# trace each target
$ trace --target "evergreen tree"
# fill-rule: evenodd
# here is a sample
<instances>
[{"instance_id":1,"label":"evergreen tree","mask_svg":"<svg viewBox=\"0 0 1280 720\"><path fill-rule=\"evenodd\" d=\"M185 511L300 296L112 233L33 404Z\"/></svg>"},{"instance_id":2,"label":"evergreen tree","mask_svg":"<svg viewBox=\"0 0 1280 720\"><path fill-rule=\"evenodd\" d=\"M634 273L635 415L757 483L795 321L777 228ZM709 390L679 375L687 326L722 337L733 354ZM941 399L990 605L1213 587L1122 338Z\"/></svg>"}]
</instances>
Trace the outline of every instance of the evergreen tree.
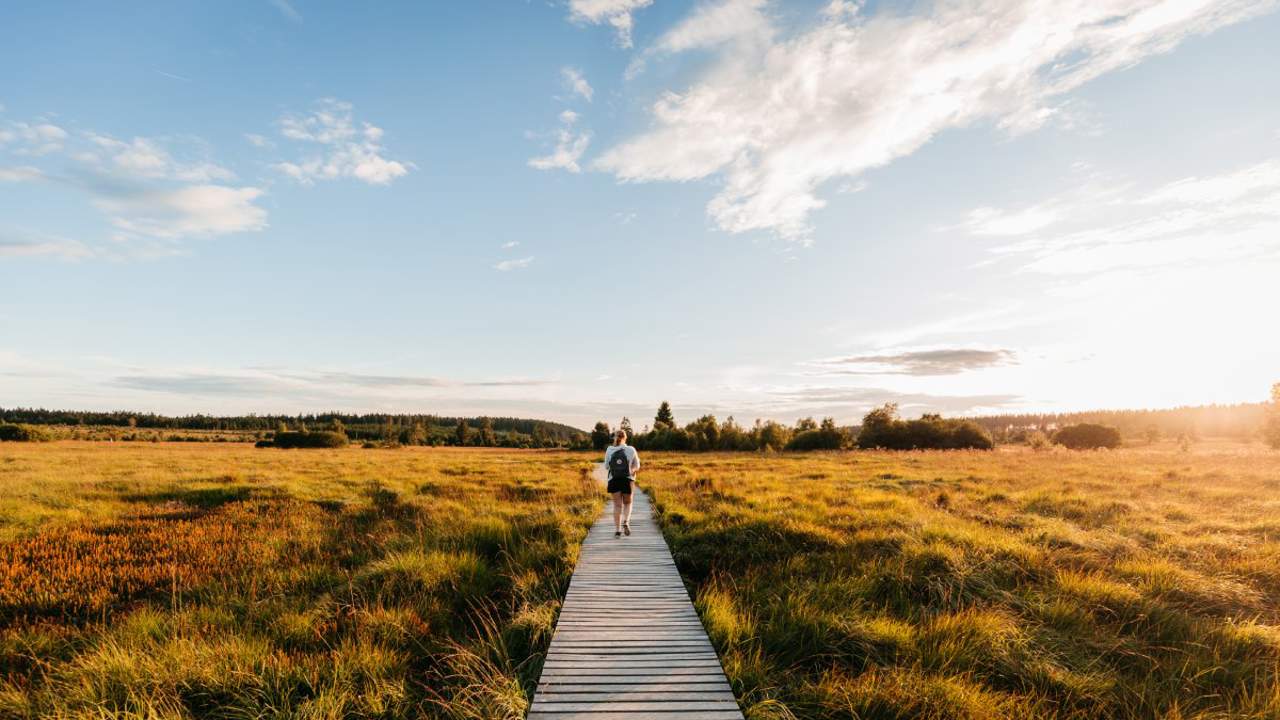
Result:
<instances>
[{"instance_id":1,"label":"evergreen tree","mask_svg":"<svg viewBox=\"0 0 1280 720\"><path fill-rule=\"evenodd\" d=\"M478 441L480 445L487 447L493 447L497 445L497 441L492 422L489 417L483 417L480 424Z\"/></svg>"},{"instance_id":2,"label":"evergreen tree","mask_svg":"<svg viewBox=\"0 0 1280 720\"><path fill-rule=\"evenodd\" d=\"M665 400L661 402L654 420L654 432L659 431L661 429L671 429L675 427L675 419L670 404Z\"/></svg>"},{"instance_id":3,"label":"evergreen tree","mask_svg":"<svg viewBox=\"0 0 1280 720\"><path fill-rule=\"evenodd\" d=\"M629 417L624 416L621 421L620 425L620 429L624 430L627 434L629 438L635 436Z\"/></svg>"},{"instance_id":4,"label":"evergreen tree","mask_svg":"<svg viewBox=\"0 0 1280 720\"><path fill-rule=\"evenodd\" d=\"M471 435L471 430L465 418L459 419L459 421L454 434L455 444L462 446L468 445Z\"/></svg>"}]
</instances>

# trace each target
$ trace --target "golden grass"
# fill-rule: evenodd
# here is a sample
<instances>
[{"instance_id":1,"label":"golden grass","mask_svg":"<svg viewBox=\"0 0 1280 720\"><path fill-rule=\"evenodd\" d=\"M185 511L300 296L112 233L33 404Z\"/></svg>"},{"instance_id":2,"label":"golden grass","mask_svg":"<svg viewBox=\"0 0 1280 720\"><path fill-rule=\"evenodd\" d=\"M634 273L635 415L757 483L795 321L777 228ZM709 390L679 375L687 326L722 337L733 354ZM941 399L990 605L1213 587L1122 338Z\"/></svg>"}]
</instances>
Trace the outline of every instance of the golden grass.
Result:
<instances>
[{"instance_id":1,"label":"golden grass","mask_svg":"<svg viewBox=\"0 0 1280 720\"><path fill-rule=\"evenodd\" d=\"M1093 453L1027 451L646 456L642 483L655 495L661 522L748 718L903 718L1280 718L1280 452L1207 443L1186 454L1171 446ZM0 444L0 717L523 718L581 538L599 509L600 492L582 473L595 454L462 449L260 451L240 444Z\"/></svg>"},{"instance_id":2,"label":"golden grass","mask_svg":"<svg viewBox=\"0 0 1280 720\"><path fill-rule=\"evenodd\" d=\"M62 442L0 446L0 717L76 717L523 718L581 538L601 506L599 489L582 481L583 458L567 454L434 449L279 451L236 445L137 445Z\"/></svg>"},{"instance_id":3,"label":"golden grass","mask_svg":"<svg viewBox=\"0 0 1280 720\"><path fill-rule=\"evenodd\" d=\"M1168 447L1102 452L881 452L762 457L731 455L647 457L644 480L654 493L664 531L749 718L1280 718L1280 454L1256 447L1206 444L1190 454Z\"/></svg>"}]
</instances>

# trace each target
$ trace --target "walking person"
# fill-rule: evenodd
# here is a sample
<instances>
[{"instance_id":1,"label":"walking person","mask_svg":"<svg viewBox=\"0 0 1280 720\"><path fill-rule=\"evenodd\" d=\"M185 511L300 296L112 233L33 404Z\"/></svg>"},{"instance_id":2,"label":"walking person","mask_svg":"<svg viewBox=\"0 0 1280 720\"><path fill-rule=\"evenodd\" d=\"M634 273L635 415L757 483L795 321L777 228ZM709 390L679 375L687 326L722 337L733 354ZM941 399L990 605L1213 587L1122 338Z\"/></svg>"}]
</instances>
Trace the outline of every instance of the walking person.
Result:
<instances>
[{"instance_id":1,"label":"walking person","mask_svg":"<svg viewBox=\"0 0 1280 720\"><path fill-rule=\"evenodd\" d=\"M630 520L632 508L632 496L636 474L641 466L636 449L626 444L627 435L624 429L618 429L614 434L614 444L606 450L604 458L609 477L607 489L613 500L613 515L615 526L615 538L621 537L623 533L631 536Z\"/></svg>"}]
</instances>

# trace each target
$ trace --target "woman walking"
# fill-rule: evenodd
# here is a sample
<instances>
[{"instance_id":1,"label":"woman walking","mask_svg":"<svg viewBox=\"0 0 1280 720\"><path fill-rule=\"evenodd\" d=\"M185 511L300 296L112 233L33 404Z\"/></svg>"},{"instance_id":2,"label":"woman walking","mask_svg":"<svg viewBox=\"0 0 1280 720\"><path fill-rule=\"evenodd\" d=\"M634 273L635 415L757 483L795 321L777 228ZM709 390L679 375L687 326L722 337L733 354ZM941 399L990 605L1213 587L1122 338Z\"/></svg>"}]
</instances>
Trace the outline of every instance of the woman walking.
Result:
<instances>
[{"instance_id":1,"label":"woman walking","mask_svg":"<svg viewBox=\"0 0 1280 720\"><path fill-rule=\"evenodd\" d=\"M634 448L626 444L627 436L625 430L619 429L614 433L614 444L605 451L605 464L609 477L607 489L613 500L613 515L615 526L615 538L621 537L624 531L628 536L632 533L629 522L632 508L632 494L636 474L640 467L640 460Z\"/></svg>"}]
</instances>

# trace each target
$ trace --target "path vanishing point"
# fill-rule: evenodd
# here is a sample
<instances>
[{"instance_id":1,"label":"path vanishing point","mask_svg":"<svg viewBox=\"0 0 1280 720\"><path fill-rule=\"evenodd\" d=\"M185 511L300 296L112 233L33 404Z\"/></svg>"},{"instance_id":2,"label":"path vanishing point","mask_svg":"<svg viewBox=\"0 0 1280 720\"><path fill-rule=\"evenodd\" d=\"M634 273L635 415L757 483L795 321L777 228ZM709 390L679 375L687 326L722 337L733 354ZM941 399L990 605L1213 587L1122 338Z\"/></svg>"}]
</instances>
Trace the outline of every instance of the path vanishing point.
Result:
<instances>
[{"instance_id":1,"label":"path vanishing point","mask_svg":"<svg viewBox=\"0 0 1280 720\"><path fill-rule=\"evenodd\" d=\"M614 539L611 509L608 505L585 539L548 652L528 719L533 720L639 720L646 718L693 720L744 720L716 654L686 592L669 549L655 523L647 494L635 493L631 536Z\"/></svg>"}]
</instances>

